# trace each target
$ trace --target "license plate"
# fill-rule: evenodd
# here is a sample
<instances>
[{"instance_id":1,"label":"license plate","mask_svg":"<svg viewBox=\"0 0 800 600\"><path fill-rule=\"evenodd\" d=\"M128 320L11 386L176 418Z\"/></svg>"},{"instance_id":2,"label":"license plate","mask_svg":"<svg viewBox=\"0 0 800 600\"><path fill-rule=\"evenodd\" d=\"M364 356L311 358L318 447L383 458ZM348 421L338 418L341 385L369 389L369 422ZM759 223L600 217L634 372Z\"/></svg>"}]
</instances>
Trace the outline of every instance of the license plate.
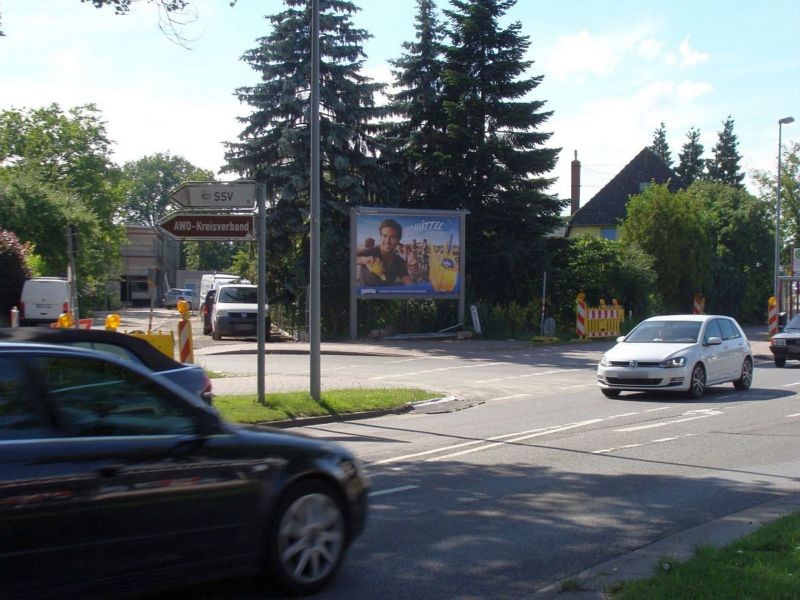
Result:
<instances>
[{"instance_id":1,"label":"license plate","mask_svg":"<svg viewBox=\"0 0 800 600\"><path fill-rule=\"evenodd\" d=\"M233 328L237 331L250 331L254 329L253 325L247 324L235 324Z\"/></svg>"},{"instance_id":2,"label":"license plate","mask_svg":"<svg viewBox=\"0 0 800 600\"><path fill-rule=\"evenodd\" d=\"M36 304L36 308L49 309L53 305L49 304Z\"/></svg>"}]
</instances>

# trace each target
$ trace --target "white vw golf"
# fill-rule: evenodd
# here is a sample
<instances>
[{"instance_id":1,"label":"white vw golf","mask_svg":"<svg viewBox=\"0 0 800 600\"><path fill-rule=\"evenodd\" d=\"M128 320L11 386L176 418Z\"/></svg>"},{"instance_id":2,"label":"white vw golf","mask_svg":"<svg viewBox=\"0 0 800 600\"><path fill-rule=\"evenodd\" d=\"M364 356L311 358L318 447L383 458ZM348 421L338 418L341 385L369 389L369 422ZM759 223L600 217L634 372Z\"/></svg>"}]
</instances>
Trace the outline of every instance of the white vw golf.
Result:
<instances>
[{"instance_id":1,"label":"white vw golf","mask_svg":"<svg viewBox=\"0 0 800 600\"><path fill-rule=\"evenodd\" d=\"M670 315L651 318L643 321L627 335L617 339L617 344L602 356L597 371L598 386L606 397L616 397L623 391L673 391L686 392L691 398L699 398L710 385L732 382L737 390L746 390L751 386L753 375L753 360L750 344L738 323L730 317L715 315Z\"/></svg>"}]
</instances>

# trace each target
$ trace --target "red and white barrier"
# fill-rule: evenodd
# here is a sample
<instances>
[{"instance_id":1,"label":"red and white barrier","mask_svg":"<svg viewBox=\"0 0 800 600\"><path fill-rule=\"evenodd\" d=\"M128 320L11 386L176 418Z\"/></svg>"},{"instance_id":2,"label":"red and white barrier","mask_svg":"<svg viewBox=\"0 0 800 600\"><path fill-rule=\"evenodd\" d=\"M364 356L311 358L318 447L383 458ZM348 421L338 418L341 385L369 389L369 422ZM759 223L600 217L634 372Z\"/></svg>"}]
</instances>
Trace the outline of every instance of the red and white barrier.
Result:
<instances>
[{"instance_id":1,"label":"red and white barrier","mask_svg":"<svg viewBox=\"0 0 800 600\"><path fill-rule=\"evenodd\" d=\"M178 321L179 355L179 360L183 363L194 363L192 336L191 321L185 318Z\"/></svg>"},{"instance_id":2,"label":"red and white barrier","mask_svg":"<svg viewBox=\"0 0 800 600\"><path fill-rule=\"evenodd\" d=\"M705 314L705 298L699 294L695 294L693 302L693 314L700 315Z\"/></svg>"},{"instance_id":3,"label":"red and white barrier","mask_svg":"<svg viewBox=\"0 0 800 600\"><path fill-rule=\"evenodd\" d=\"M579 338L586 338L586 318L587 308L585 302L585 294L579 293L577 297L576 324L576 332Z\"/></svg>"},{"instance_id":4,"label":"red and white barrier","mask_svg":"<svg viewBox=\"0 0 800 600\"><path fill-rule=\"evenodd\" d=\"M774 296L770 297L768 307L768 333L770 338L771 338L778 333L778 310L777 301Z\"/></svg>"}]
</instances>

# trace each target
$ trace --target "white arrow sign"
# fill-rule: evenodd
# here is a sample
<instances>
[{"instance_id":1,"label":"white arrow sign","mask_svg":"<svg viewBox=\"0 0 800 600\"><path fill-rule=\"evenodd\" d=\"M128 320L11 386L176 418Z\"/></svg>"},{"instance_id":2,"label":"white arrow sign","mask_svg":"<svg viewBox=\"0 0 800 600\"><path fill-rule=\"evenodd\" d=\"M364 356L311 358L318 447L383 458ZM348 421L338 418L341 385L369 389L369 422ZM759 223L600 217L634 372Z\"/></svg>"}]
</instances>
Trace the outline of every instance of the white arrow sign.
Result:
<instances>
[{"instance_id":1,"label":"white arrow sign","mask_svg":"<svg viewBox=\"0 0 800 600\"><path fill-rule=\"evenodd\" d=\"M171 192L170 198L178 204L186 208L247 209L254 209L256 201L256 183L248 181L243 182L184 182Z\"/></svg>"}]
</instances>

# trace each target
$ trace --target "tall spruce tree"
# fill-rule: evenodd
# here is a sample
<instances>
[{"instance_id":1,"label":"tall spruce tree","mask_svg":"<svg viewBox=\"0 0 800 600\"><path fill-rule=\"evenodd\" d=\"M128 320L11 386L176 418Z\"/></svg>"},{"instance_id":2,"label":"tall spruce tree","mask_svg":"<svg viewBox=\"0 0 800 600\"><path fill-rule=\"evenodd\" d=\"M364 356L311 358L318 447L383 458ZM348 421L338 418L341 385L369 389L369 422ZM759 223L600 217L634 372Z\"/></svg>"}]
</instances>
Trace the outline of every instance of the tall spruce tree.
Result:
<instances>
[{"instance_id":1,"label":"tall spruce tree","mask_svg":"<svg viewBox=\"0 0 800 600\"><path fill-rule=\"evenodd\" d=\"M743 188L742 182L745 174L740 171L740 164L741 156L738 152L738 144L737 137L733 132L734 121L730 114L724 123L723 128L719 135L717 144L713 147L713 157L707 160L706 166L708 179L721 182L739 188Z\"/></svg>"},{"instance_id":2,"label":"tall spruce tree","mask_svg":"<svg viewBox=\"0 0 800 600\"><path fill-rule=\"evenodd\" d=\"M700 132L693 127L686 133L687 141L683 146L679 156L679 164L675 172L681 177L687 186L696 180L702 179L703 175L704 163L702 156L704 148L700 141Z\"/></svg>"},{"instance_id":3,"label":"tall spruce tree","mask_svg":"<svg viewBox=\"0 0 800 600\"><path fill-rule=\"evenodd\" d=\"M433 197L440 177L440 166L437 155L429 150L443 144L446 128L446 116L444 112L441 93L443 64L442 53L443 27L437 22L434 0L417 0L417 15L415 21L416 41L403 43L403 47L406 51L400 58L390 63L394 66L395 86L400 90L391 96L390 107L397 120L389 125L385 132L386 145L394 149L398 158L401 193L402 200L412 206L427 207L429 198Z\"/></svg>"},{"instance_id":4,"label":"tall spruce tree","mask_svg":"<svg viewBox=\"0 0 800 600\"><path fill-rule=\"evenodd\" d=\"M538 130L553 113L542 111L544 101L530 99L530 94L542 82L542 76L524 76L533 62L523 60L530 43L527 36L522 35L519 21L503 27L499 22L516 0L452 0L453 9L445 11L449 21L450 45L445 48L446 66L443 74L447 133L446 143L435 151L440 153L443 167L441 188L430 201L433 207L468 210L466 242L467 262L467 289L478 299L490 302L527 301L534 292L531 273L546 269L545 236L561 223L560 211L566 203L544 192L553 181L542 176L554 168L558 150L543 147L552 134Z\"/></svg>"},{"instance_id":5,"label":"tall spruce tree","mask_svg":"<svg viewBox=\"0 0 800 600\"><path fill-rule=\"evenodd\" d=\"M309 267L308 224L309 211L311 48L311 3L306 0L284 0L286 10L267 18L273 27L270 34L258 40L258 46L244 54L243 59L261 76L258 84L236 90L239 99L253 108L252 114L240 119L245 126L238 142L227 144L225 171L237 173L266 183L271 202L268 211L268 278L271 292L286 300L296 300L307 284ZM342 284L348 281L348 260L349 210L351 206L373 203L380 196L381 184L376 172L376 122L386 111L376 106L374 95L384 87L361 74L364 56L363 44L370 36L366 31L354 27L350 17L359 10L352 2L341 0L322 0L320 4L320 118L321 184L320 194L321 248L323 284Z\"/></svg>"},{"instance_id":6,"label":"tall spruce tree","mask_svg":"<svg viewBox=\"0 0 800 600\"><path fill-rule=\"evenodd\" d=\"M650 149L658 156L662 159L667 166L672 167L672 160L671 153L666 138L666 128L664 122L661 122L659 128L654 131L653 140Z\"/></svg>"}]
</instances>

